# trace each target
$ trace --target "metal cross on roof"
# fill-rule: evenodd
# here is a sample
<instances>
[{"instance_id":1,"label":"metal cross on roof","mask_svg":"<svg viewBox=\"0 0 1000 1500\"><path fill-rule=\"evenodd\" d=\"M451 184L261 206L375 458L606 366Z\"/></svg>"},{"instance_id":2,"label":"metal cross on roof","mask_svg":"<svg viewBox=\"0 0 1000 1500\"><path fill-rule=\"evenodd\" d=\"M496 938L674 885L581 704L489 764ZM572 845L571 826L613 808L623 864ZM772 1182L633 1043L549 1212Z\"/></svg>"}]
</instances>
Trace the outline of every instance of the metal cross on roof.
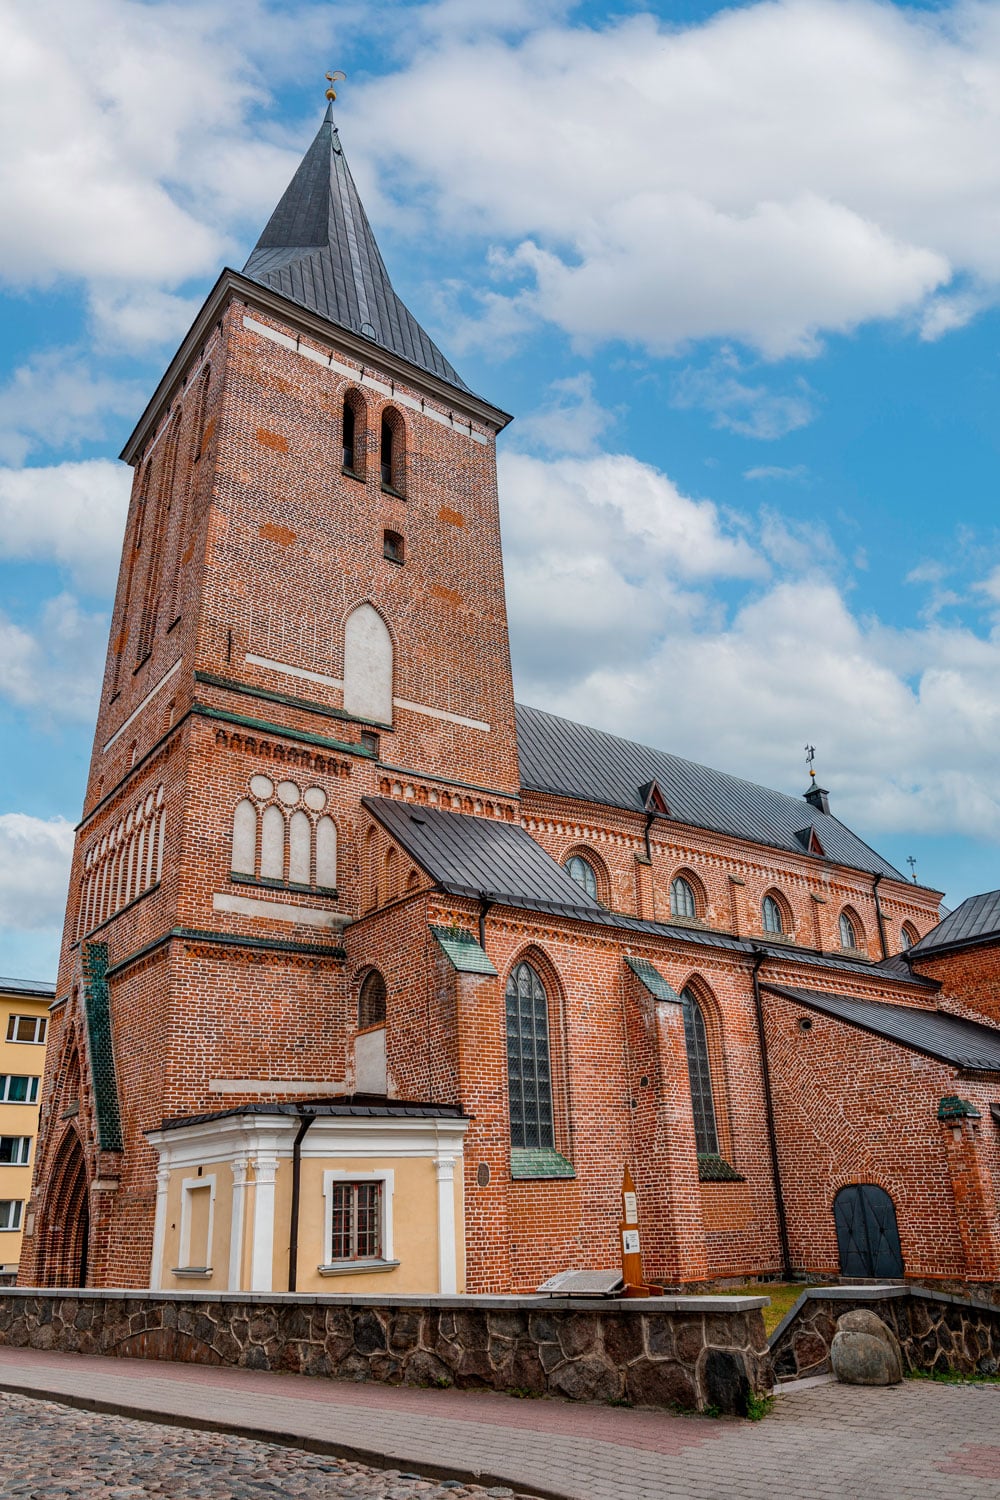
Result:
<instances>
[{"instance_id":1,"label":"metal cross on roof","mask_svg":"<svg viewBox=\"0 0 1000 1500\"><path fill-rule=\"evenodd\" d=\"M915 856L909 855L906 861L911 869L911 878L913 883L916 884L917 880L915 871L917 862Z\"/></svg>"},{"instance_id":2,"label":"metal cross on roof","mask_svg":"<svg viewBox=\"0 0 1000 1500\"><path fill-rule=\"evenodd\" d=\"M816 756L815 746L807 744L804 748L806 761L809 767L809 773L811 778L815 779L816 773L814 768L815 754Z\"/></svg>"}]
</instances>

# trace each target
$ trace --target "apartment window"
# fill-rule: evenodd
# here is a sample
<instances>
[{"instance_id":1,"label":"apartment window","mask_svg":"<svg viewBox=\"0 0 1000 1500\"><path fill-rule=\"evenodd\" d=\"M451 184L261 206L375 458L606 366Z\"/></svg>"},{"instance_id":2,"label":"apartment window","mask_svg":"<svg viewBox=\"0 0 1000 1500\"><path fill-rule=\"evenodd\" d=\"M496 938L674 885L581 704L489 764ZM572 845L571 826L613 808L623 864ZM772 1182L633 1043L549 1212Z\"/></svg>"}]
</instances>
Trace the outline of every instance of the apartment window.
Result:
<instances>
[{"instance_id":1,"label":"apartment window","mask_svg":"<svg viewBox=\"0 0 1000 1500\"><path fill-rule=\"evenodd\" d=\"M8 1022L7 1033L7 1041L19 1043L44 1044L46 1038L47 1024L47 1019L42 1017L11 1015Z\"/></svg>"},{"instance_id":2,"label":"apartment window","mask_svg":"<svg viewBox=\"0 0 1000 1500\"><path fill-rule=\"evenodd\" d=\"M28 1165L30 1161L31 1136L0 1136L0 1166L17 1166Z\"/></svg>"},{"instance_id":3,"label":"apartment window","mask_svg":"<svg viewBox=\"0 0 1000 1500\"><path fill-rule=\"evenodd\" d=\"M0 1103L21 1103L34 1104L37 1100L39 1080L39 1076L11 1075L0 1075Z\"/></svg>"},{"instance_id":4,"label":"apartment window","mask_svg":"<svg viewBox=\"0 0 1000 1500\"><path fill-rule=\"evenodd\" d=\"M21 1230L23 1206L23 1200L0 1200L0 1230L16 1231Z\"/></svg>"},{"instance_id":5,"label":"apartment window","mask_svg":"<svg viewBox=\"0 0 1000 1500\"><path fill-rule=\"evenodd\" d=\"M329 1259L331 1263L382 1259L383 1182L379 1180L334 1182L330 1184L330 1228Z\"/></svg>"}]
</instances>

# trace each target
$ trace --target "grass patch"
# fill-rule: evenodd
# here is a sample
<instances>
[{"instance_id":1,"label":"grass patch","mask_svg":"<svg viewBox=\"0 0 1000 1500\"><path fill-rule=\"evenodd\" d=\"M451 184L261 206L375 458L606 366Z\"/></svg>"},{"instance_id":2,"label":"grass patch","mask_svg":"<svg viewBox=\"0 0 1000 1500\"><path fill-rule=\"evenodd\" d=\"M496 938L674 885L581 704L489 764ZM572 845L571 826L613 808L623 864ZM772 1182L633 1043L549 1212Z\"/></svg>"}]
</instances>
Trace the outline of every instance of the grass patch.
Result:
<instances>
[{"instance_id":1,"label":"grass patch","mask_svg":"<svg viewBox=\"0 0 1000 1500\"><path fill-rule=\"evenodd\" d=\"M930 1381L954 1385L985 1385L1000 1386L1000 1374L990 1374L958 1371L949 1367L944 1369L936 1368L930 1371L916 1370L906 1370L906 1379Z\"/></svg>"},{"instance_id":2,"label":"grass patch","mask_svg":"<svg viewBox=\"0 0 1000 1500\"><path fill-rule=\"evenodd\" d=\"M719 1295L730 1296L766 1296L771 1299L770 1306L763 1307L762 1312L766 1334L770 1337L782 1320L792 1308L799 1297L809 1286L805 1283L796 1282L792 1283L756 1283L717 1290Z\"/></svg>"},{"instance_id":3,"label":"grass patch","mask_svg":"<svg viewBox=\"0 0 1000 1500\"><path fill-rule=\"evenodd\" d=\"M759 1396L751 1392L748 1398L746 1416L749 1421L761 1421L771 1412L775 1403L775 1396L770 1394Z\"/></svg>"}]
</instances>

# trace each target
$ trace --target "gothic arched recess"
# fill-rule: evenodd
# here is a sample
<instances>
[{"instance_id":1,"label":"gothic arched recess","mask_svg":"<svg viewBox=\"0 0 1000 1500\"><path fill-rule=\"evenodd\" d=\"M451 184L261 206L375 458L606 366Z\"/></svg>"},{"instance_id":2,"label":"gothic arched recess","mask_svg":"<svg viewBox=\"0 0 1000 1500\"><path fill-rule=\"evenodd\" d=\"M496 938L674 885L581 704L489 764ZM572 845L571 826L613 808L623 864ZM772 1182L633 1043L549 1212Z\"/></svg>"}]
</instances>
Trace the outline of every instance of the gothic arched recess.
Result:
<instances>
[{"instance_id":1,"label":"gothic arched recess","mask_svg":"<svg viewBox=\"0 0 1000 1500\"><path fill-rule=\"evenodd\" d=\"M84 1151L78 1134L72 1127L63 1139L52 1167L48 1192L44 1209L44 1249L40 1267L40 1282L44 1286L82 1287L87 1285L88 1256L90 1224L88 1179Z\"/></svg>"}]
</instances>

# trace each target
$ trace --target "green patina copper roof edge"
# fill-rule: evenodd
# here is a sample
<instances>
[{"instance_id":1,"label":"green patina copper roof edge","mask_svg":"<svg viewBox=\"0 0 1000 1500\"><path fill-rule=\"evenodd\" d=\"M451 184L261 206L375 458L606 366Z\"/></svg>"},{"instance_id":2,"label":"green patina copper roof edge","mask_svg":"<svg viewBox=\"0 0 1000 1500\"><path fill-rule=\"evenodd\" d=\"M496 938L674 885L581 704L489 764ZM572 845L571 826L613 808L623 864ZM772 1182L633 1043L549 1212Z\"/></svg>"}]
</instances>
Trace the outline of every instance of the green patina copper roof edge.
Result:
<instances>
[{"instance_id":1,"label":"green patina copper roof edge","mask_svg":"<svg viewBox=\"0 0 1000 1500\"><path fill-rule=\"evenodd\" d=\"M91 1072L100 1149L110 1151L121 1151L123 1146L117 1085L113 1054L108 983L108 945L102 942L84 944L82 957L84 1001L87 1022Z\"/></svg>"},{"instance_id":2,"label":"green patina copper roof edge","mask_svg":"<svg viewBox=\"0 0 1000 1500\"><path fill-rule=\"evenodd\" d=\"M499 972L472 933L459 927L446 928L430 924L430 931L457 972L493 976Z\"/></svg>"},{"instance_id":3,"label":"green patina copper roof edge","mask_svg":"<svg viewBox=\"0 0 1000 1500\"><path fill-rule=\"evenodd\" d=\"M291 739L302 743L367 759L376 759L374 753L363 748L360 744L344 742L303 731L296 730L267 721L214 708L201 702L194 702L191 711L193 715L228 723L283 738Z\"/></svg>"},{"instance_id":4,"label":"green patina copper roof edge","mask_svg":"<svg viewBox=\"0 0 1000 1500\"><path fill-rule=\"evenodd\" d=\"M710 1153L699 1153L697 1158L699 1180L703 1182L743 1182L747 1179L742 1175L719 1155Z\"/></svg>"},{"instance_id":5,"label":"green patina copper roof edge","mask_svg":"<svg viewBox=\"0 0 1000 1500\"><path fill-rule=\"evenodd\" d=\"M682 1004L683 1000L649 960L626 956L626 963L650 994L659 1000Z\"/></svg>"},{"instance_id":6,"label":"green patina copper roof edge","mask_svg":"<svg viewBox=\"0 0 1000 1500\"><path fill-rule=\"evenodd\" d=\"M977 1119L981 1118L981 1114L977 1107L970 1101L963 1099L956 1095L942 1097L939 1103L937 1114L938 1120L945 1120L966 1118Z\"/></svg>"},{"instance_id":7,"label":"green patina copper roof edge","mask_svg":"<svg viewBox=\"0 0 1000 1500\"><path fill-rule=\"evenodd\" d=\"M570 1161L553 1148L522 1148L512 1147L511 1152L511 1177L516 1180L554 1178L567 1179L576 1177L575 1169Z\"/></svg>"}]
</instances>

